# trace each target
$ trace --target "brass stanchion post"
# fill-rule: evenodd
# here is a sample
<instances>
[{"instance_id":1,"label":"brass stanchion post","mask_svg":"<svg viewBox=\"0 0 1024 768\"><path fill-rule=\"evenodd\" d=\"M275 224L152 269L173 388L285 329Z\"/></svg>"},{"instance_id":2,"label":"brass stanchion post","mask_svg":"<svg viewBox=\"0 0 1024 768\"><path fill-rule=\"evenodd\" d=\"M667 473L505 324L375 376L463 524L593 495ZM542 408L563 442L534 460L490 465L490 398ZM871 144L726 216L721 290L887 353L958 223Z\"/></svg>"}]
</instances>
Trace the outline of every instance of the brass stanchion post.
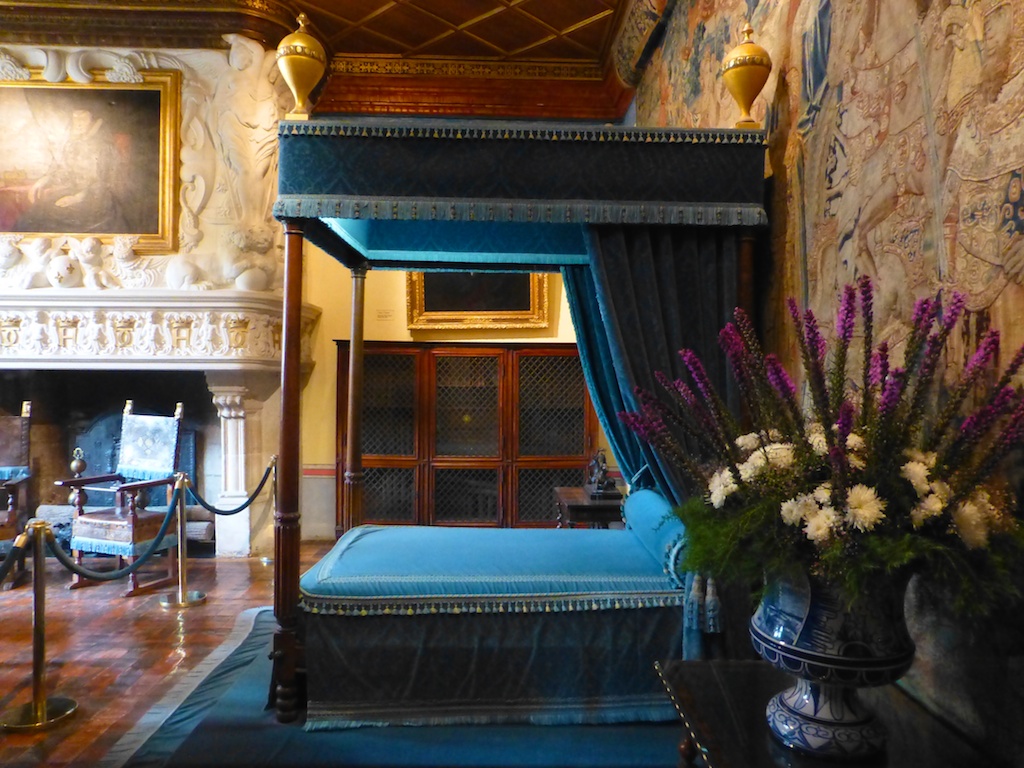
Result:
<instances>
[{"instance_id":1,"label":"brass stanchion post","mask_svg":"<svg viewBox=\"0 0 1024 768\"><path fill-rule=\"evenodd\" d=\"M46 538L53 535L48 522L34 518L27 524L25 533L19 536L21 548L31 537L33 541L33 662L32 679L33 699L31 703L8 710L0 717L0 727L11 730L27 730L47 728L72 715L77 709L77 701L64 697L46 697L45 687L45 552Z\"/></svg>"},{"instance_id":2,"label":"brass stanchion post","mask_svg":"<svg viewBox=\"0 0 1024 768\"><path fill-rule=\"evenodd\" d=\"M176 489L178 493L178 516L177 525L178 547L178 583L176 595L163 595L159 602L164 609L181 609L201 604L206 601L206 593L199 591L189 591L187 587L187 561L186 488L189 483L184 473L178 473L176 483Z\"/></svg>"}]
</instances>

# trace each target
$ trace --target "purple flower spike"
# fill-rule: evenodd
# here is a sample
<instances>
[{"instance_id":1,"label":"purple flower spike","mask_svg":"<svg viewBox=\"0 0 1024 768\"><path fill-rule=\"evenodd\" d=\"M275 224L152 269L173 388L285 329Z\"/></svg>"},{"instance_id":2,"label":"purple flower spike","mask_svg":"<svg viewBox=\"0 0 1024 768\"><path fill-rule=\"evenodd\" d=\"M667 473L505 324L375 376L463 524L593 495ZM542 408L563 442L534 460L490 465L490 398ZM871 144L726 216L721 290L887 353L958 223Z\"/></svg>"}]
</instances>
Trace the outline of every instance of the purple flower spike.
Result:
<instances>
[{"instance_id":1,"label":"purple flower spike","mask_svg":"<svg viewBox=\"0 0 1024 768\"><path fill-rule=\"evenodd\" d=\"M871 358L870 384L875 387L881 386L886 380L888 376L889 363L888 350L888 342L882 341Z\"/></svg>"},{"instance_id":2,"label":"purple flower spike","mask_svg":"<svg viewBox=\"0 0 1024 768\"><path fill-rule=\"evenodd\" d=\"M838 436L837 443L840 446L845 446L847 438L852 430L854 414L854 407L848 400L844 400L840 406L836 424Z\"/></svg>"},{"instance_id":3,"label":"purple flower spike","mask_svg":"<svg viewBox=\"0 0 1024 768\"><path fill-rule=\"evenodd\" d=\"M785 399L795 398L796 394L796 387L788 373L782 365L777 356L773 353L769 353L765 357L766 372L770 383L775 390Z\"/></svg>"},{"instance_id":4,"label":"purple flower spike","mask_svg":"<svg viewBox=\"0 0 1024 768\"><path fill-rule=\"evenodd\" d=\"M949 333L955 325L964 311L966 304L966 296L962 293L958 291L953 291L947 314L943 321L944 330Z\"/></svg>"},{"instance_id":5,"label":"purple flower spike","mask_svg":"<svg viewBox=\"0 0 1024 768\"><path fill-rule=\"evenodd\" d=\"M816 355L819 360L823 360L827 351L827 343L825 339L821 334L817 320L812 310L807 309L804 314L804 321L807 343L808 347L812 353Z\"/></svg>"},{"instance_id":6,"label":"purple flower spike","mask_svg":"<svg viewBox=\"0 0 1024 768\"><path fill-rule=\"evenodd\" d=\"M731 360L741 360L747 351L744 341L737 327L732 323L727 323L722 329L719 334L719 342L721 347L726 353Z\"/></svg>"},{"instance_id":7,"label":"purple flower spike","mask_svg":"<svg viewBox=\"0 0 1024 768\"><path fill-rule=\"evenodd\" d=\"M688 369L699 391L705 400L710 402L713 398L713 389L699 356L692 349L683 349L679 353L682 360Z\"/></svg>"},{"instance_id":8,"label":"purple flower spike","mask_svg":"<svg viewBox=\"0 0 1024 768\"><path fill-rule=\"evenodd\" d=\"M837 315L837 325L836 323L837 334L841 341L847 344L852 340L854 329L856 305L856 294L853 285L846 285L841 298L839 309Z\"/></svg>"},{"instance_id":9,"label":"purple flower spike","mask_svg":"<svg viewBox=\"0 0 1024 768\"><path fill-rule=\"evenodd\" d=\"M865 322L870 324L873 320L873 284L869 276L863 274L857 283L860 290L860 297L862 312Z\"/></svg>"},{"instance_id":10,"label":"purple flower spike","mask_svg":"<svg viewBox=\"0 0 1024 768\"><path fill-rule=\"evenodd\" d=\"M889 415L893 413L899 403L902 392L902 385L905 372L903 368L893 368L890 374L885 380L881 397L879 404L879 412L883 415Z\"/></svg>"},{"instance_id":11,"label":"purple flower spike","mask_svg":"<svg viewBox=\"0 0 1024 768\"><path fill-rule=\"evenodd\" d=\"M962 378L966 381L973 379L991 361L998 356L1000 345L1000 334L998 330L990 330L986 335L963 371Z\"/></svg>"},{"instance_id":12,"label":"purple flower spike","mask_svg":"<svg viewBox=\"0 0 1024 768\"><path fill-rule=\"evenodd\" d=\"M936 309L935 302L929 298L923 298L918 300L915 304L913 315L912 324L915 329L925 329L930 327L935 315Z\"/></svg>"}]
</instances>

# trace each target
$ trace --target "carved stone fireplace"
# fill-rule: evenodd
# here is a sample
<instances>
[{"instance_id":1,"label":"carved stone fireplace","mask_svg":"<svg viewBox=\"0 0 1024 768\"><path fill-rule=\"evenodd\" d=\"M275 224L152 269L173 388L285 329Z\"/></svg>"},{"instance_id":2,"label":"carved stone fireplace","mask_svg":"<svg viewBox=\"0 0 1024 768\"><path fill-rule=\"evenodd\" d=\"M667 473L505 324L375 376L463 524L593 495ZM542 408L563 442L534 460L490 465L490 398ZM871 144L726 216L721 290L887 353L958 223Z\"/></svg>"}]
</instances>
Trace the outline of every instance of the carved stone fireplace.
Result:
<instances>
[{"instance_id":1,"label":"carved stone fireplace","mask_svg":"<svg viewBox=\"0 0 1024 768\"><path fill-rule=\"evenodd\" d=\"M0 408L12 411L23 400L33 400L32 448L35 504L66 505L66 499L51 481L67 476L74 436L100 415L119 412L126 399L134 399L137 410L170 413L178 400L185 404L185 426L195 435L195 490L218 508L231 509L243 503L259 481L277 446L279 419L277 407L266 408L280 385L281 298L271 293L236 291L69 291L44 289L0 295ZM251 508L237 515L216 517L216 554L246 557L273 519L269 486ZM310 307L303 316L303 359L309 363L309 339L319 313Z\"/></svg>"}]
</instances>

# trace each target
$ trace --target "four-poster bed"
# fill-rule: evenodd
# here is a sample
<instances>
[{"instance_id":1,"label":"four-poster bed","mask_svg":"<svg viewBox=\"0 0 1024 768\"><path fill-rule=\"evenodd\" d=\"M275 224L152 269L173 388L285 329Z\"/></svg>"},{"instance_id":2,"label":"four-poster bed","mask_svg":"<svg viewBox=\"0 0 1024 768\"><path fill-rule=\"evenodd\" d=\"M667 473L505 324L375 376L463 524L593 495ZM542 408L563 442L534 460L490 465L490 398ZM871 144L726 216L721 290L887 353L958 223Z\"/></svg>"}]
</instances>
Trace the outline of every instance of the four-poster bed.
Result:
<instances>
[{"instance_id":1,"label":"four-poster bed","mask_svg":"<svg viewBox=\"0 0 1024 768\"><path fill-rule=\"evenodd\" d=\"M764 134L760 131L722 130L690 131L602 127L317 118L282 122L279 129L279 193L274 214L285 226L285 296L282 367L282 413L275 534L275 660L272 692L280 721L293 720L304 706L306 663L300 637L300 611L315 617L317 598L299 588L299 333L303 241L310 241L352 270L353 289L345 492L346 532L361 525L361 464L358 452L361 406L363 310L367 269L436 270L562 271L587 381L603 427L625 474L657 487L672 501L681 495L659 463L616 425L615 412L631 405L633 386L649 384L653 370L676 371L675 350L688 345L714 361L718 329L737 304L751 307L754 235L764 224ZM712 377L722 380L724 367L712 365ZM333 595L339 606L349 597Z\"/></svg>"}]
</instances>

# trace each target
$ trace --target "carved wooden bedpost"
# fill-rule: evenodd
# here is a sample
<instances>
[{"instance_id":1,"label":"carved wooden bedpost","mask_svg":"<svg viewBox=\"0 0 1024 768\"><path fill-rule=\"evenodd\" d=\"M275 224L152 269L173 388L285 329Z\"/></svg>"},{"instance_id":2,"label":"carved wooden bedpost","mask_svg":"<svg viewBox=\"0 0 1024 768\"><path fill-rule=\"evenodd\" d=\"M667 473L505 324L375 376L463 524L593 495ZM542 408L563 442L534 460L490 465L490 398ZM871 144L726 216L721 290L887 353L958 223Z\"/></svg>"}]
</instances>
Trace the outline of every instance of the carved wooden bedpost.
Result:
<instances>
[{"instance_id":1,"label":"carved wooden bedpost","mask_svg":"<svg viewBox=\"0 0 1024 768\"><path fill-rule=\"evenodd\" d=\"M292 220L285 220L285 263L282 341L281 416L280 443L277 470L277 506L275 510L274 611L278 624L274 637L274 669L271 684L271 695L279 722L290 722L296 720L300 708L299 695L303 689L304 662L298 635L300 513L299 506L300 448L300 378L303 236L302 223Z\"/></svg>"}]
</instances>

